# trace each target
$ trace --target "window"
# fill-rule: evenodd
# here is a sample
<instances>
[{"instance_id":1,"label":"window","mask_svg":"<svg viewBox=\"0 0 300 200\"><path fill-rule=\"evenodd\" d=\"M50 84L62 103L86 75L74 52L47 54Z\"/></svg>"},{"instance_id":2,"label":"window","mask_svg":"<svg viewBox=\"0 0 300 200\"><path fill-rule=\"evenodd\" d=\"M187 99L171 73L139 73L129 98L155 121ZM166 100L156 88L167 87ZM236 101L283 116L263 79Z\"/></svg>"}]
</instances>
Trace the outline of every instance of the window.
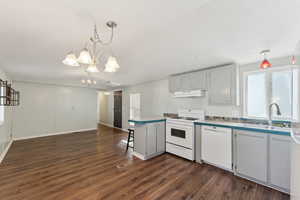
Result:
<instances>
[{"instance_id":1,"label":"window","mask_svg":"<svg viewBox=\"0 0 300 200\"><path fill-rule=\"evenodd\" d=\"M130 119L136 118L140 117L141 113L140 108L140 94L138 93L133 93L135 94L130 94Z\"/></svg>"},{"instance_id":2,"label":"window","mask_svg":"<svg viewBox=\"0 0 300 200\"><path fill-rule=\"evenodd\" d=\"M273 119L284 120L289 120L298 119L298 73L298 69L290 67L284 67L282 68L275 68L268 70L246 73L244 77L244 116L248 118L257 118L266 119L268 115L268 108L269 104L273 103L277 103L279 106L281 111L281 115L277 115L276 111L273 108L272 113Z\"/></svg>"},{"instance_id":3,"label":"window","mask_svg":"<svg viewBox=\"0 0 300 200\"><path fill-rule=\"evenodd\" d=\"M265 73L254 73L256 74L252 74L248 75L247 80L247 92L248 90L247 97L247 113L249 117L255 117L262 118L266 116L267 115L266 110L266 83L265 79L266 75Z\"/></svg>"}]
</instances>

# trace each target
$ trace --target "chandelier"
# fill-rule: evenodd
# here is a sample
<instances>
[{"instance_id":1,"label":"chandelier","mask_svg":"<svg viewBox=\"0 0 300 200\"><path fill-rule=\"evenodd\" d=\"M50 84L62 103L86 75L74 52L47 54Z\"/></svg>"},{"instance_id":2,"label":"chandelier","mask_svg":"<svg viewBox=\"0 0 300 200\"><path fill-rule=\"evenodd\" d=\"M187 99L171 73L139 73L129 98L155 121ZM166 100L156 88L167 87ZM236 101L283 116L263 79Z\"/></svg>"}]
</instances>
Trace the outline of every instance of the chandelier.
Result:
<instances>
[{"instance_id":1,"label":"chandelier","mask_svg":"<svg viewBox=\"0 0 300 200\"><path fill-rule=\"evenodd\" d=\"M114 27L115 29L117 25L116 23L112 21L107 21L106 25L111 31L111 33L109 41L105 42L101 40L97 30L97 26L95 24L94 28L94 32L93 35L89 40L89 41L86 45L80 52L78 57L76 57L75 53L72 51L68 53L63 61L62 60L63 64L76 67L84 67L86 73L95 73L99 72L97 65L101 64L100 63L99 60L101 55L99 51L97 50L97 46L98 44L103 46L105 45L109 45L112 43L114 34ZM116 72L120 67L118 63L116 58L112 55L110 56L109 56L103 70L105 72ZM87 83L91 81L86 80L86 84ZM90 82L97 83L93 81L92 81Z\"/></svg>"}]
</instances>

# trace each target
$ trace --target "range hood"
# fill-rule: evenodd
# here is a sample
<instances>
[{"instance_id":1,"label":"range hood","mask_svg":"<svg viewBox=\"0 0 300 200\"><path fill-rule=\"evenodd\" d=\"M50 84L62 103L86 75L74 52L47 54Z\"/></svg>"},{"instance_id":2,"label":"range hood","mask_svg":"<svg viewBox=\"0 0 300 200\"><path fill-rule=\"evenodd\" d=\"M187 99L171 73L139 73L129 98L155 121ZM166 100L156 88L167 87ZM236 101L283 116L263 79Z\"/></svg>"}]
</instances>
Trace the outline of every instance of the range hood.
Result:
<instances>
[{"instance_id":1,"label":"range hood","mask_svg":"<svg viewBox=\"0 0 300 200\"><path fill-rule=\"evenodd\" d=\"M205 91L203 90L193 90L189 91L179 92L174 92L174 93L173 97L176 98L181 98L196 97L203 97L205 95Z\"/></svg>"}]
</instances>

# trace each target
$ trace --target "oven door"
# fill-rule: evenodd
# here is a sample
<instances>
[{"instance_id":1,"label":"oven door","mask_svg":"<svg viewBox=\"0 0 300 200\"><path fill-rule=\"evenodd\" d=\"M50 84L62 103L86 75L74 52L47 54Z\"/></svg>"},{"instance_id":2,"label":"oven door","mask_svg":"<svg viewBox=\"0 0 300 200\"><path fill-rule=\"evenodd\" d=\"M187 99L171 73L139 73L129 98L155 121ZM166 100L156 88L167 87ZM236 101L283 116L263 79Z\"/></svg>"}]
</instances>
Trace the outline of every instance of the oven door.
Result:
<instances>
[{"instance_id":1,"label":"oven door","mask_svg":"<svg viewBox=\"0 0 300 200\"><path fill-rule=\"evenodd\" d=\"M166 130L166 140L169 144L170 143L188 148L192 149L193 148L193 144L194 138L193 140L194 135L193 130L193 126L178 125L169 123L167 123Z\"/></svg>"}]
</instances>

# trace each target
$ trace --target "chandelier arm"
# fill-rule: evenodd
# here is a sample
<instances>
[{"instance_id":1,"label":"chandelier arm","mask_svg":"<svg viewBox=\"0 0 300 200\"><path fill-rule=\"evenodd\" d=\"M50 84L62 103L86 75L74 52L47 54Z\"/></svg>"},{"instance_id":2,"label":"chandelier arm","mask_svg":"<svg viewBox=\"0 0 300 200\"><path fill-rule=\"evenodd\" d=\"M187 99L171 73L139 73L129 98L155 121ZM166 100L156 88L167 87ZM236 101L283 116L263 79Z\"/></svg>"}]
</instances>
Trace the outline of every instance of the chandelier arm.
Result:
<instances>
[{"instance_id":1,"label":"chandelier arm","mask_svg":"<svg viewBox=\"0 0 300 200\"><path fill-rule=\"evenodd\" d=\"M96 60L99 60L99 62L101 58L105 55L104 52L105 51L101 51L97 52L96 56Z\"/></svg>"},{"instance_id":2,"label":"chandelier arm","mask_svg":"<svg viewBox=\"0 0 300 200\"><path fill-rule=\"evenodd\" d=\"M112 43L114 35L114 27L111 27L111 35L109 41L107 42L102 41L99 36L96 30L96 35L97 39L96 42L98 42L103 45L108 45Z\"/></svg>"}]
</instances>

